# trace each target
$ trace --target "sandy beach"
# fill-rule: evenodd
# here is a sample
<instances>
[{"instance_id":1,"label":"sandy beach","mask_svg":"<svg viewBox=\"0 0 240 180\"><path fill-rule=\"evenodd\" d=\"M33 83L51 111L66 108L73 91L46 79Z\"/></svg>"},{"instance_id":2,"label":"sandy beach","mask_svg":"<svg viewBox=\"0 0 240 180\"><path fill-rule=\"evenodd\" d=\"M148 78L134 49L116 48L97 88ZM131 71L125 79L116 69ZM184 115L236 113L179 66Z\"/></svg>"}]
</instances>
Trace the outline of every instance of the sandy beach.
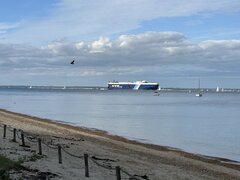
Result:
<instances>
[{"instance_id":1,"label":"sandy beach","mask_svg":"<svg viewBox=\"0 0 240 180\"><path fill-rule=\"evenodd\" d=\"M21 176L24 179L34 179L34 177L41 177L43 179L85 179L108 180L116 179L116 172L115 167L120 166L122 179L147 179L151 180L166 179L193 179L197 180L204 179L240 179L240 164L238 163L219 158L209 158L199 155L189 153L176 149L155 145L141 143L136 141L128 140L122 137L110 135L103 131L92 129L88 129L55 122L50 120L33 117L4 110L0 110L0 154L4 155L14 160L23 160L23 166L29 170L15 171L11 172L11 176L14 180ZM21 139L17 136L17 142L12 142L13 134L12 129L15 128L23 131L26 137L25 142L30 147L25 147L21 146ZM89 177L85 177L85 169L83 155L88 153L89 171ZM42 150L43 156L32 160L38 152L38 147L37 138L41 138L42 142ZM57 145L61 145L62 149L62 163L59 164ZM3 138L3 124L7 125L7 131L6 138Z\"/></svg>"}]
</instances>

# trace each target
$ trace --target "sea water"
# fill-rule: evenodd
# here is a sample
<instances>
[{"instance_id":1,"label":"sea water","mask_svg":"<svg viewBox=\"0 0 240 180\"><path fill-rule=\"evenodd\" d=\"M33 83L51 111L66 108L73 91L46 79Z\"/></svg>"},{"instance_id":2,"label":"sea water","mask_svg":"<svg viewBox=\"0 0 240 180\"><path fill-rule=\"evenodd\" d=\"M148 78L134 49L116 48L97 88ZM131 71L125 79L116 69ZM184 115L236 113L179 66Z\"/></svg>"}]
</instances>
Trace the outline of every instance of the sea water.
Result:
<instances>
[{"instance_id":1,"label":"sea water","mask_svg":"<svg viewBox=\"0 0 240 180\"><path fill-rule=\"evenodd\" d=\"M233 160L240 161L240 93L204 93L203 97L196 97L194 93L178 92L160 92L160 96L154 96L153 91L131 91L78 89L76 90L48 88L50 89L2 88L0 91L0 108L12 111L68 123L79 126L104 130L111 134L119 135L131 139L143 142L167 146L198 154L226 158Z\"/></svg>"}]
</instances>

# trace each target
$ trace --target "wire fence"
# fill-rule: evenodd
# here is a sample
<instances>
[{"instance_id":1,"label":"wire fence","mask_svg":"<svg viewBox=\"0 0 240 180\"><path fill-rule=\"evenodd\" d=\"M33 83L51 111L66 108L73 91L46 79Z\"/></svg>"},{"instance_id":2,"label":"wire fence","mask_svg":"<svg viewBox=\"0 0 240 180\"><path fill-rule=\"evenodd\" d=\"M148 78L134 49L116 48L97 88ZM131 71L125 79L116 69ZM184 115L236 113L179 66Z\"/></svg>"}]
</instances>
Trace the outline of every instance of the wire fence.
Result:
<instances>
[{"instance_id":1,"label":"wire fence","mask_svg":"<svg viewBox=\"0 0 240 180\"><path fill-rule=\"evenodd\" d=\"M114 167L110 163L106 164L106 161L113 161L115 160L108 159L104 159L98 158L94 156L90 156L87 154L81 155L77 155L65 149L63 145L59 144L53 144L53 142L47 142L46 139L38 137L38 136L28 133L27 133L22 130L17 129L0 123L0 128L4 128L3 134L3 138L6 138L6 132L7 130L13 133L13 137L12 142L17 142L17 137L21 142L21 146L31 148L25 144L25 139L32 143L37 143L38 145L38 154L42 155L42 144L49 148L53 150L57 150L58 152L58 160L59 164L62 164L62 151L66 153L68 155L74 158L82 159L84 160L85 170L85 177L89 177L89 166L88 159L90 159L93 163L99 167L103 168L112 172L113 171L115 170L116 180L121 180L121 173L126 175L131 179L136 180L140 180L144 179L149 180L147 176L145 175L143 176L133 175L126 170L126 169L119 166L118 165Z\"/></svg>"}]
</instances>

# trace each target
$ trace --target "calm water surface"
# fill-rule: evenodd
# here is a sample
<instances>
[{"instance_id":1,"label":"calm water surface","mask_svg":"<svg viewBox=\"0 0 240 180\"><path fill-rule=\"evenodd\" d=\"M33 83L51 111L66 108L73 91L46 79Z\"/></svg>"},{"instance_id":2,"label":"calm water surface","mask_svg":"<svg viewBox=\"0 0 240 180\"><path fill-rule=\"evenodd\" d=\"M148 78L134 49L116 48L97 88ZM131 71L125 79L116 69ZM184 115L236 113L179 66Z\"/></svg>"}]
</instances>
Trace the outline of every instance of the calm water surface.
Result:
<instances>
[{"instance_id":1,"label":"calm water surface","mask_svg":"<svg viewBox=\"0 0 240 180\"><path fill-rule=\"evenodd\" d=\"M240 161L240 93L205 93L203 97L199 98L192 93L170 92L164 92L159 96L153 96L153 92L145 91L107 91L85 90L72 91L56 90L42 90L0 89L0 108L22 113L65 122L81 126L105 130L112 134L120 135L131 139L135 139L142 142L158 144L182 149L189 152L213 156L228 158L234 160Z\"/></svg>"}]
</instances>

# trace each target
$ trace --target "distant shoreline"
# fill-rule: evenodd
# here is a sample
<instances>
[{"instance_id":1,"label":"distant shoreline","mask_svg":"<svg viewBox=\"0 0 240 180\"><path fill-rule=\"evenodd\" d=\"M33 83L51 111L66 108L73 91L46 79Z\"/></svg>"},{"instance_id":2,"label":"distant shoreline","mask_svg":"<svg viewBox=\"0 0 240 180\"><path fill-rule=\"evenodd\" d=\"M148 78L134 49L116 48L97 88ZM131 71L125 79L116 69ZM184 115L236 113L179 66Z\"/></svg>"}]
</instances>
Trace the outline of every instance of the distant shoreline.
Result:
<instances>
[{"instance_id":1,"label":"distant shoreline","mask_svg":"<svg viewBox=\"0 0 240 180\"><path fill-rule=\"evenodd\" d=\"M68 91L87 90L100 90L100 91L104 90L108 90L109 89L105 86L59 86L38 86L18 85L0 85L0 90L3 89L19 89L32 91L35 90L51 90ZM213 88L205 88L204 87L200 88L201 91L205 93L240 93L240 88L217 88L219 87ZM162 89L157 91L164 92L179 92L194 93L198 91L199 91L199 88L191 88L185 87L187 88L169 87L162 87L160 88ZM109 90L112 91L131 91L136 92L136 90L126 90L116 89L118 90ZM137 90L138 91L143 91L141 92L150 91L155 91L153 90Z\"/></svg>"}]
</instances>

